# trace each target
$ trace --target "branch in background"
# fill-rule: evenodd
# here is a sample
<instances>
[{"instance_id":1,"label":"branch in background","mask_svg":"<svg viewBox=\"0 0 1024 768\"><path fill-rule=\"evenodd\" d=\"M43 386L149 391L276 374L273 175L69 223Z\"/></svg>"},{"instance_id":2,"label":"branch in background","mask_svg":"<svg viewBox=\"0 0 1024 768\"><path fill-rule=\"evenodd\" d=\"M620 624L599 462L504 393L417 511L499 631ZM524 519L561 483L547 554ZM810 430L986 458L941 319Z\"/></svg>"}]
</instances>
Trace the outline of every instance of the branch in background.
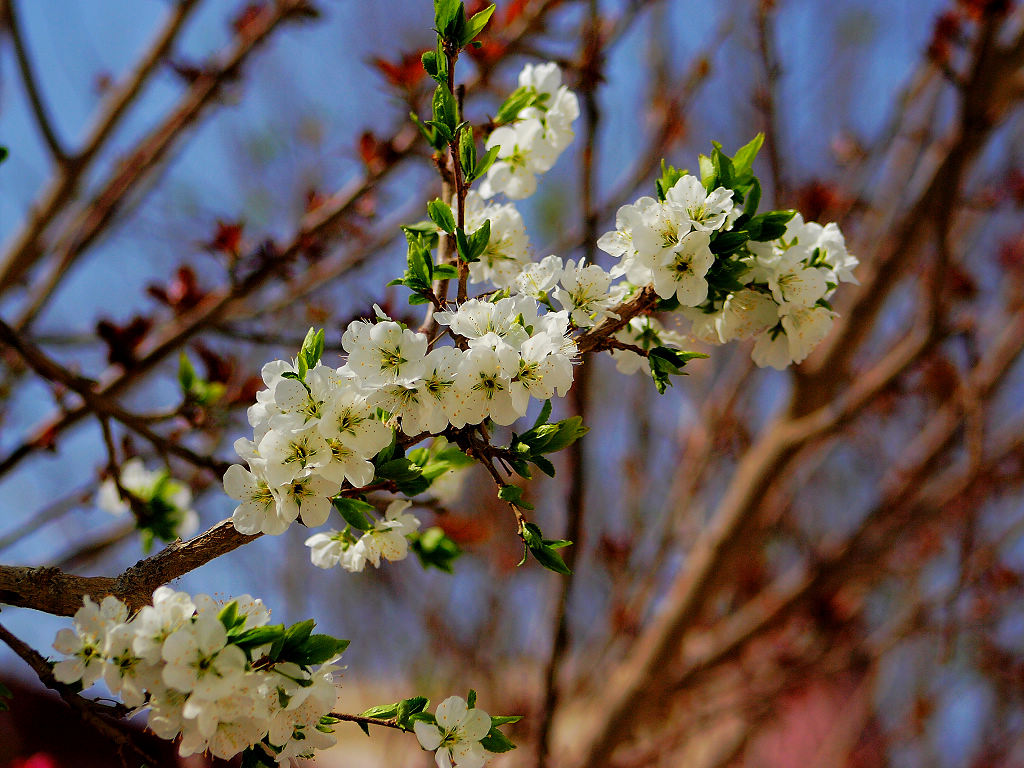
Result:
<instances>
[{"instance_id":1,"label":"branch in background","mask_svg":"<svg viewBox=\"0 0 1024 768\"><path fill-rule=\"evenodd\" d=\"M124 410L110 398L95 391L93 382L70 372L24 341L16 331L0 319L0 341L16 351L35 372L46 380L63 385L78 394L84 403L83 407L100 417L101 421L109 417L118 421L151 443L161 453L174 455L200 468L211 471L218 477L222 476L230 464L197 453L176 441L165 437L151 430L143 418Z\"/></svg>"},{"instance_id":2,"label":"branch in background","mask_svg":"<svg viewBox=\"0 0 1024 768\"><path fill-rule=\"evenodd\" d=\"M32 112L41 135L56 165L63 165L67 160L67 155L55 132L51 118L43 100L39 83L33 70L32 64L21 31L16 9L16 0L6 0L2 9L6 17L6 25L12 41L17 63Z\"/></svg>"},{"instance_id":3,"label":"branch in background","mask_svg":"<svg viewBox=\"0 0 1024 768\"><path fill-rule=\"evenodd\" d=\"M80 180L84 178L93 160L119 125L123 116L135 101L157 66L166 57L187 18L198 6L197 0L178 0L162 29L123 84L114 88L99 110L97 117L82 150L60 165L43 193L28 209L31 213L28 221L19 233L15 235L0 264L0 291L6 291L14 285L18 276L43 254L39 240L61 211L72 202Z\"/></svg>"},{"instance_id":4,"label":"branch in background","mask_svg":"<svg viewBox=\"0 0 1024 768\"><path fill-rule=\"evenodd\" d=\"M586 469L584 451L586 440L582 437L569 446L566 461L570 479L566 508L566 540L573 542L563 557L570 572L558 583L558 595L552 623L551 653L543 676L538 734L535 743L537 768L547 768L550 764L552 722L560 702L559 678L569 646L568 607L580 554L584 546L583 538L586 503ZM589 0L583 26L579 70L579 90L583 100L584 140L580 157L580 180L583 258L588 264L595 261L599 211L596 207L595 153L601 114L597 102L597 88L603 79L604 41L601 34L601 19L597 0ZM578 366L569 397L572 411L586 423L589 394L589 366Z\"/></svg>"},{"instance_id":5,"label":"branch in background","mask_svg":"<svg viewBox=\"0 0 1024 768\"><path fill-rule=\"evenodd\" d=\"M72 221L54 240L52 265L45 276L34 280L25 307L17 322L18 329L26 329L42 309L71 266L110 225L132 192L159 167L182 136L201 118L203 113L228 83L238 78L244 62L286 21L295 17L298 11L308 6L306 0L288 0L274 4L273 10L263 10L246 29L245 35L236 35L236 41L225 59L217 65L202 69L171 113L130 152L98 187L97 191ZM38 249L30 259L17 259L17 254L6 264L0 266L0 285L19 279L43 253Z\"/></svg>"}]
</instances>

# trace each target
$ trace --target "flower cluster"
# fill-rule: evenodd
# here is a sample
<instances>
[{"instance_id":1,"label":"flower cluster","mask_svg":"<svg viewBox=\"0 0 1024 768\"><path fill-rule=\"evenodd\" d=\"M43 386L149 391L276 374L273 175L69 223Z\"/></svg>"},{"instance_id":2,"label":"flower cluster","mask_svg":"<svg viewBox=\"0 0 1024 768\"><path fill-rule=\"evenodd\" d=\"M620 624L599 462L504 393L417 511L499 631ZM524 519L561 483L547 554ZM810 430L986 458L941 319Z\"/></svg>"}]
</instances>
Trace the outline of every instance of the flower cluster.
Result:
<instances>
[{"instance_id":1,"label":"flower cluster","mask_svg":"<svg viewBox=\"0 0 1024 768\"><path fill-rule=\"evenodd\" d=\"M137 507L137 523L144 536L144 545L148 549L154 538L169 541L192 534L199 526L198 514L192 509L192 493L186 485L172 478L166 470L147 470L141 458L136 457L124 462L119 471L119 481L122 489L132 496L131 500ZM113 478L108 478L100 485L96 497L96 504L103 510L118 516L128 513L131 506L122 496Z\"/></svg>"},{"instance_id":2,"label":"flower cluster","mask_svg":"<svg viewBox=\"0 0 1024 768\"><path fill-rule=\"evenodd\" d=\"M317 567L328 569L339 566L351 572L361 572L368 561L378 568L382 557L389 561L398 561L406 558L409 551L408 536L418 530L420 522L414 515L405 512L412 502L397 499L389 505L382 520L372 522L364 521L354 526L350 524L343 531L333 530L315 534L305 540L305 545L311 548L311 561ZM358 536L352 533L353 527L363 532Z\"/></svg>"},{"instance_id":3,"label":"flower cluster","mask_svg":"<svg viewBox=\"0 0 1024 768\"><path fill-rule=\"evenodd\" d=\"M392 442L394 426L409 436L437 434L448 428L479 424L487 418L506 426L525 414L531 397L540 400L563 395L571 385L575 345L569 336L569 315L566 311L541 313L539 303L529 296L518 295L493 301L473 299L452 310L435 313L435 319L463 342L463 346L430 346L427 337L381 315L374 321L353 321L341 339L349 358L336 370L320 363L274 361L263 367L263 379L267 385L248 412L254 439L236 441L236 449L249 466L230 466L223 479L226 493L240 502L232 517L236 529L243 533L280 534L297 518L309 527L323 525L344 482L361 489L373 481L376 469L371 459ZM360 570L367 559L377 565L381 551L390 560L388 552L368 543L382 537L379 531L343 559L340 548L347 552L347 537L312 541L321 563L342 563L351 570ZM384 521L392 538L397 528ZM402 524L407 534L415 529Z\"/></svg>"},{"instance_id":4,"label":"flower cluster","mask_svg":"<svg viewBox=\"0 0 1024 768\"><path fill-rule=\"evenodd\" d=\"M538 65L527 64L519 75L519 87L506 103L515 110L507 119L508 124L493 130L486 143L487 150L498 146L497 160L493 163L480 187L480 193L485 200L500 193L511 199L522 199L534 194L537 184L536 175L547 172L574 138L572 124L580 114L578 100L575 94L561 83L561 72L556 64L550 62Z\"/></svg>"},{"instance_id":5,"label":"flower cluster","mask_svg":"<svg viewBox=\"0 0 1024 768\"><path fill-rule=\"evenodd\" d=\"M311 620L286 630L283 626L267 626L271 614L261 601L245 594L224 606L205 595L192 596L163 586L154 592L152 603L131 617L125 604L109 595L98 605L88 597L73 618L73 627L59 630L53 648L69 657L54 664L53 673L59 682L89 687L102 677L108 688L130 708L149 709L148 727L163 739L181 738L178 752L183 756L205 751L226 759L254 747L279 763L335 744L330 725L337 721L327 715L335 706L334 661L348 643L323 635L311 635Z\"/></svg>"},{"instance_id":6,"label":"flower cluster","mask_svg":"<svg viewBox=\"0 0 1024 768\"><path fill-rule=\"evenodd\" d=\"M682 174L660 200L646 196L618 210L615 229L599 238L598 247L620 260L610 273L638 286L651 284L659 297L675 303L690 322L692 336L706 343L721 344L736 340L754 339L753 358L757 365L780 369L802 361L827 334L835 316L828 301L840 282L856 282L852 272L859 261L846 250L843 238L836 224L805 223L800 215L781 211L761 217L758 223L733 201L734 191L721 186L709 190L696 176ZM632 325L616 338L649 349L653 338L650 324ZM762 236L783 221L788 221L781 236L771 239ZM730 245L728 238L735 234L737 245ZM624 369L636 369L631 362Z\"/></svg>"}]
</instances>

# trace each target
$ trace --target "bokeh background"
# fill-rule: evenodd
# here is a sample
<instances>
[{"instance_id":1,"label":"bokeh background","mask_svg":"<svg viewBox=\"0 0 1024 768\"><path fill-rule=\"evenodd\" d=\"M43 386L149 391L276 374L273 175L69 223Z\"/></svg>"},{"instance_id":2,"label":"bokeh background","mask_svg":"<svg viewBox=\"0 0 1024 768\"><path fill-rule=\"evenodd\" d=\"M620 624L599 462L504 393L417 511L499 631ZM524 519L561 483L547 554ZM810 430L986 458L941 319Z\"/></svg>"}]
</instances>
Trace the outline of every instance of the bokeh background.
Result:
<instances>
[{"instance_id":1,"label":"bokeh background","mask_svg":"<svg viewBox=\"0 0 1024 768\"><path fill-rule=\"evenodd\" d=\"M743 346L716 349L662 397L645 377L622 377L608 359L595 360L559 412L582 411L592 432L559 462L559 476L527 484L543 530L576 540L572 579L524 564L512 521L481 471L450 476L418 509L424 523L440 525L465 549L451 576L410 560L358 574L312 568L300 526L241 548L181 578L178 588L221 596L255 594L285 623L314 616L323 630L352 640L338 708L351 712L419 693L438 700L475 687L485 710L526 715L512 735L520 746L496 765L979 767L1024 766L1024 508L1021 503L1024 372L1024 143L1019 102L1024 92L1023 13L1009 0L615 0L502 0L481 50L459 61L469 119L483 123L511 89L523 62L555 59L586 104L574 144L524 205L535 256L596 257L592 236L613 228L615 208L651 191L658 160L690 168L715 139L731 151L762 130L768 137L757 165L769 205L799 208L808 220L838 221L861 265L861 286L839 292L835 333L805 365L784 373L754 369ZM440 185L430 157L407 117L430 102L418 54L432 45L432 9L426 0L239 3L235 0L8 0L0 46L0 141L11 153L0 169L0 316L52 359L111 388L111 396L169 441L229 462L264 361L292 356L310 324L328 328L327 361L339 365L341 329L376 303L417 323L403 290L382 287L405 268L399 224L419 220ZM113 576L145 554L132 520L99 510L93 498L109 461L100 427L67 392L29 371L13 349L0 348L0 562ZM84 765L78 744L89 743L97 765L119 765L114 749L89 741L63 705L35 701L43 689L18 657L0 647L0 676L16 693L11 713L0 713L0 766ZM115 424L119 457L136 455L191 485L202 530L229 516L233 507L211 470L171 455ZM340 727L340 746L315 762L324 766L431 765L411 737ZM44 653L67 619L5 607L0 623ZM179 352L226 392L211 408L180 409ZM112 109L175 14L181 19L121 115ZM582 148L591 148L593 175L588 182Z\"/></svg>"}]
</instances>

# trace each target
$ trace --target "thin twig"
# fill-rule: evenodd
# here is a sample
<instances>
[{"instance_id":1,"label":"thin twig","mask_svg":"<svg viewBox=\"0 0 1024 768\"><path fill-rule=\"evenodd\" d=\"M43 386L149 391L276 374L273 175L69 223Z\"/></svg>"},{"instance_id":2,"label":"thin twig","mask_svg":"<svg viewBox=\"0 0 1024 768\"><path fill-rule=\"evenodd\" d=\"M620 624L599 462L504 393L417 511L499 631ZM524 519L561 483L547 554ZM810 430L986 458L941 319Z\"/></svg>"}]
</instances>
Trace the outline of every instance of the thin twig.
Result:
<instances>
[{"instance_id":1,"label":"thin twig","mask_svg":"<svg viewBox=\"0 0 1024 768\"><path fill-rule=\"evenodd\" d=\"M37 127L56 164L61 165L67 161L67 155L54 129L52 120L44 103L39 85L21 31L16 8L16 0L6 0L4 7L7 25L21 77Z\"/></svg>"}]
</instances>

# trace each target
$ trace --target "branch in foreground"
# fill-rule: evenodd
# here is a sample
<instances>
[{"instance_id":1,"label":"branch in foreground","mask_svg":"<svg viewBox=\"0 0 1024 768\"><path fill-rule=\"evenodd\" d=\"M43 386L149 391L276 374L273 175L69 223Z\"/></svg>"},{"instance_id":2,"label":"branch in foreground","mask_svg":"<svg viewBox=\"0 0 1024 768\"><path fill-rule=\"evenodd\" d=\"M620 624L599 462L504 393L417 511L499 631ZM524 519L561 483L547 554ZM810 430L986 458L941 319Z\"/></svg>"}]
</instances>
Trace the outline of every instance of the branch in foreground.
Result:
<instances>
[{"instance_id":1,"label":"branch in foreground","mask_svg":"<svg viewBox=\"0 0 1024 768\"><path fill-rule=\"evenodd\" d=\"M134 611L148 604L155 589L259 537L238 533L230 520L225 520L187 542L175 542L151 557L141 560L116 577L84 577L66 573L54 567L25 567L0 565L0 603L33 609L57 615L72 616L81 607L85 595L97 600L107 595L114 595Z\"/></svg>"},{"instance_id":2,"label":"branch in foreground","mask_svg":"<svg viewBox=\"0 0 1024 768\"><path fill-rule=\"evenodd\" d=\"M4 626L0 624L0 639L30 666L44 685L57 692L68 705L84 721L93 727L101 734L111 740L122 754L130 753L145 765L157 765L161 762L140 747L126 730L125 726L118 725L113 718L123 718L129 714L129 710L120 703L109 707L84 698L76 693L70 686L60 683L54 676L50 665L44 657L7 630Z\"/></svg>"}]
</instances>

